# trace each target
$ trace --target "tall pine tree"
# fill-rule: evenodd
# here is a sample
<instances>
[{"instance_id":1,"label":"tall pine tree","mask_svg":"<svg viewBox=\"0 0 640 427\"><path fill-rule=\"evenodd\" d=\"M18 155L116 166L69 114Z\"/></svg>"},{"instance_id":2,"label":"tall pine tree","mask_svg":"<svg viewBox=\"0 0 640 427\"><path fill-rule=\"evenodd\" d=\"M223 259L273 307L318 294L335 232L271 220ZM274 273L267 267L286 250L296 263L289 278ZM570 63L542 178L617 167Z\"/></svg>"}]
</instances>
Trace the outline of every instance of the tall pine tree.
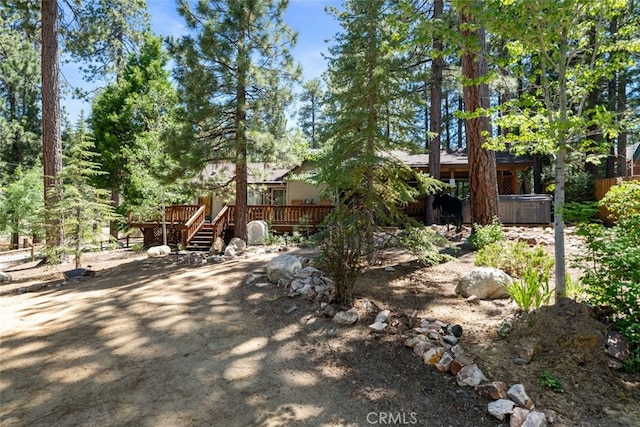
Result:
<instances>
[{"instance_id":1,"label":"tall pine tree","mask_svg":"<svg viewBox=\"0 0 640 427\"><path fill-rule=\"evenodd\" d=\"M294 65L288 49L295 44L296 36L283 21L283 14L288 4L287 0L200 0L192 8L188 1L180 1L179 12L185 20L192 34L171 42L171 52L176 61L175 74L183 107L178 119L183 124L172 131L168 139L173 145L173 152L183 165L198 173L210 162L232 162L235 166L235 196L236 202L235 235L246 240L247 208L247 162L253 152L265 149L253 150L258 143L276 140L262 135L284 135L283 107L292 99L289 90L291 82L299 78L299 70Z\"/></svg>"}]
</instances>

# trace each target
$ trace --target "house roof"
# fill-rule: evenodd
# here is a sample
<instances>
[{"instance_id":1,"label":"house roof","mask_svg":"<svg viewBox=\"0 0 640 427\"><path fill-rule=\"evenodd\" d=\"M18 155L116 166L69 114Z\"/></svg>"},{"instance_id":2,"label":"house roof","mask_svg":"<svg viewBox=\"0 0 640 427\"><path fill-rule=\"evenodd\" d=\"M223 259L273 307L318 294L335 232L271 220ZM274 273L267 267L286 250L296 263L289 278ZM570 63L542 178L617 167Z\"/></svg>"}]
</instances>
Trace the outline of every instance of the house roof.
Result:
<instances>
[{"instance_id":1,"label":"house roof","mask_svg":"<svg viewBox=\"0 0 640 427\"><path fill-rule=\"evenodd\" d=\"M441 150L440 155L440 161L441 167L445 166L450 167L464 167L468 166L468 156L466 148L456 150ZM402 151L393 151L391 154L399 160L413 168L421 168L426 169L429 165L429 153L413 154ZM496 152L496 165L503 165L520 166L525 168L534 164L530 158L518 157L506 152Z\"/></svg>"},{"instance_id":2,"label":"house roof","mask_svg":"<svg viewBox=\"0 0 640 427\"><path fill-rule=\"evenodd\" d=\"M281 168L269 163L261 163L253 162L247 164L247 170L248 174L247 179L249 184L257 184L282 183L285 174L287 174L292 168ZM235 178L235 164L229 163L218 163L207 165L198 178L199 182L213 181L221 183L227 183L231 181Z\"/></svg>"},{"instance_id":3,"label":"house roof","mask_svg":"<svg viewBox=\"0 0 640 427\"><path fill-rule=\"evenodd\" d=\"M309 168L314 162L304 160L303 164L290 167L279 167L271 163L248 163L248 184L282 184L285 178ZM208 164L199 177L198 181L202 182L213 181L217 183L230 183L235 177L235 164L229 163ZM457 150L441 150L440 156L441 170L459 170L468 168L468 157L466 148ZM429 157L428 153L412 154L405 151L396 150L389 154L414 169L428 169ZM525 169L533 164L533 160L522 157L517 157L507 152L496 152L496 163L498 167L507 166L517 169Z\"/></svg>"}]
</instances>

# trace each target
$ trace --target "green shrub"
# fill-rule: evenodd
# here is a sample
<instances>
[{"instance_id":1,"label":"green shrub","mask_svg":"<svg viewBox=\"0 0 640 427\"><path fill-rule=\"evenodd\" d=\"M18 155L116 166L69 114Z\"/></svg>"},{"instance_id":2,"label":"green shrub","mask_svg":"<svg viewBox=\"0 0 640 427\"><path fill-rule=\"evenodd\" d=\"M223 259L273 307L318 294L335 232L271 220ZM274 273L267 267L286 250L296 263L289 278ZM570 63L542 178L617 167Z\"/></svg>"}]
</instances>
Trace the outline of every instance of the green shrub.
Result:
<instances>
[{"instance_id":1,"label":"green shrub","mask_svg":"<svg viewBox=\"0 0 640 427\"><path fill-rule=\"evenodd\" d=\"M321 253L318 260L320 266L327 274L335 280L336 290L338 302L344 306L353 306L353 289L357 278L364 266L367 253L366 231L368 216L362 211L356 212L344 207L337 207L328 219L325 228L318 235L318 240L320 244Z\"/></svg>"},{"instance_id":2,"label":"green shrub","mask_svg":"<svg viewBox=\"0 0 640 427\"><path fill-rule=\"evenodd\" d=\"M640 372L640 181L624 181L619 185L613 186L600 202L600 206L605 206L611 213L616 222L612 228L606 228L598 224L582 224L577 232L585 238L587 249L576 258L576 264L582 271L581 283L585 288L587 299L591 304L610 308L611 314L608 319L620 333L624 335L629 344L630 354L625 363L626 370L633 372Z\"/></svg>"},{"instance_id":3,"label":"green shrub","mask_svg":"<svg viewBox=\"0 0 640 427\"><path fill-rule=\"evenodd\" d=\"M526 312L533 308L537 309L544 305L548 305L554 289L550 289L549 282L549 275L538 271L531 267L527 267L523 274L522 279L515 281L512 285L507 288L508 293L516 303L520 309Z\"/></svg>"},{"instance_id":4,"label":"green shrub","mask_svg":"<svg viewBox=\"0 0 640 427\"><path fill-rule=\"evenodd\" d=\"M550 277L554 262L552 256L545 251L543 247L538 245L532 248L522 241L517 242L509 241L491 243L478 251L475 261L475 265L492 267L500 269L514 278L522 278L528 268L534 269L542 274L546 278Z\"/></svg>"},{"instance_id":5,"label":"green shrub","mask_svg":"<svg viewBox=\"0 0 640 427\"><path fill-rule=\"evenodd\" d=\"M550 372L546 370L542 370L539 377L538 382L540 386L549 388L556 392L563 392L563 388L561 382L552 376Z\"/></svg>"},{"instance_id":6,"label":"green shrub","mask_svg":"<svg viewBox=\"0 0 640 427\"><path fill-rule=\"evenodd\" d=\"M493 243L505 240L505 236L502 230L501 224L497 218L494 218L492 224L484 225L474 224L472 232L468 239L468 244L475 249L481 249L490 244Z\"/></svg>"},{"instance_id":7,"label":"green shrub","mask_svg":"<svg viewBox=\"0 0 640 427\"><path fill-rule=\"evenodd\" d=\"M451 260L451 256L440 252L438 246L446 247L453 250L455 249L445 237L439 235L429 228L421 227L411 227L404 232L397 236L399 245L409 252L416 256L426 265L430 266Z\"/></svg>"}]
</instances>

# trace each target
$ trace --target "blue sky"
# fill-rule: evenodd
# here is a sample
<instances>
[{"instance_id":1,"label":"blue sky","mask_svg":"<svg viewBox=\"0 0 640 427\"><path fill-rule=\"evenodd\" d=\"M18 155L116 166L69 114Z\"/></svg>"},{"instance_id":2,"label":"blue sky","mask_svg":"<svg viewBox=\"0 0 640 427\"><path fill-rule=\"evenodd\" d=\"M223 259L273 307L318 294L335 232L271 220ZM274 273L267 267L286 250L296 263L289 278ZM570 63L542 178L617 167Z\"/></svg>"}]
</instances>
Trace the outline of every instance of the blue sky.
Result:
<instances>
[{"instance_id":1,"label":"blue sky","mask_svg":"<svg viewBox=\"0 0 640 427\"><path fill-rule=\"evenodd\" d=\"M298 32L298 43L292 52L295 59L302 65L303 77L305 81L319 76L326 68L326 63L322 56L327 50L328 44L324 41L330 39L340 30L340 26L335 19L324 11L325 6L341 6L341 0L291 0L285 15L285 20L289 26ZM153 31L157 34L163 36L179 36L185 34L186 30L182 19L177 13L175 0L147 0ZM87 117L91 109L88 103L66 97L60 102L67 112L70 123L74 123L82 110ZM70 84L75 86L79 85L86 89L93 88L84 82L76 64L67 64L62 67L62 74L61 79L66 79Z\"/></svg>"}]
</instances>

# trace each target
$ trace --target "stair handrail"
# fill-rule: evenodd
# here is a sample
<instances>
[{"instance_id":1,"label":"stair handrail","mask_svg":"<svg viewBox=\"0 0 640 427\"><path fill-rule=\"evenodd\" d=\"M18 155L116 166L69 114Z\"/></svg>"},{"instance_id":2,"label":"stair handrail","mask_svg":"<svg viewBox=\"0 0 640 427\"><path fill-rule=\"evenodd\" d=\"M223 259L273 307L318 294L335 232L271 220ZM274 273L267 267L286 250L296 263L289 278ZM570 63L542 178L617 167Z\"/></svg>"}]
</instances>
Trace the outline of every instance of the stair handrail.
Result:
<instances>
[{"instance_id":1,"label":"stair handrail","mask_svg":"<svg viewBox=\"0 0 640 427\"><path fill-rule=\"evenodd\" d=\"M203 226L205 222L205 217L206 205L200 205L198 209L194 213L187 221L185 224L185 230L182 235L182 243L185 248L191 240L198 232Z\"/></svg>"},{"instance_id":2,"label":"stair handrail","mask_svg":"<svg viewBox=\"0 0 640 427\"><path fill-rule=\"evenodd\" d=\"M229 205L225 204L216 216L211 222L213 230L213 237L214 239L221 236L229 221Z\"/></svg>"}]
</instances>

